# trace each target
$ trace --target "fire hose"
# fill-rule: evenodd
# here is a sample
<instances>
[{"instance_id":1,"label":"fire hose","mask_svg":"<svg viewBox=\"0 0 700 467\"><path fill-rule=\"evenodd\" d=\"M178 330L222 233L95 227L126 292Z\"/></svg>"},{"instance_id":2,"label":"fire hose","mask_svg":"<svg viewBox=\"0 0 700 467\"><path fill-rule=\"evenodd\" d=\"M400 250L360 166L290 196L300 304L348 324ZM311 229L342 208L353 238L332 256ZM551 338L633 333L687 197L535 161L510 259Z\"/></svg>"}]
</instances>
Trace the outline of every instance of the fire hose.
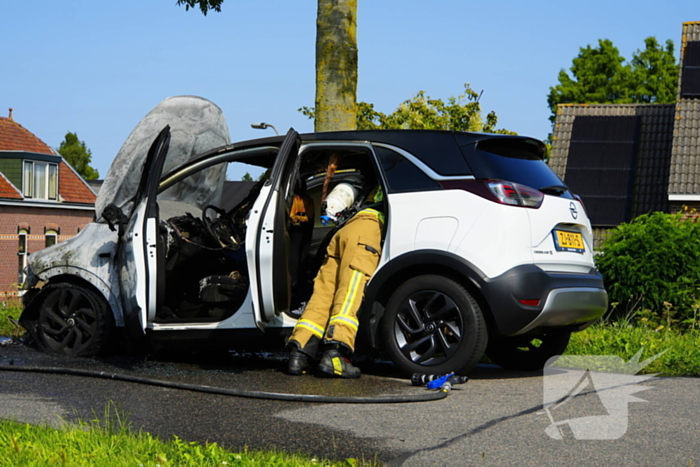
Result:
<instances>
[{"instance_id":1,"label":"fire hose","mask_svg":"<svg viewBox=\"0 0 700 467\"><path fill-rule=\"evenodd\" d=\"M414 386L426 385L428 389L438 389L416 394L368 396L337 396L281 393L224 388L155 379L123 374L89 370L53 367L42 367L11 365L0 365L0 371L54 374L86 377L104 379L197 392L248 398L300 402L340 403L359 404L404 403L433 401L444 399L450 392L452 385L466 383L467 377L456 376L452 373L442 376L436 375L414 374L411 381Z\"/></svg>"}]
</instances>

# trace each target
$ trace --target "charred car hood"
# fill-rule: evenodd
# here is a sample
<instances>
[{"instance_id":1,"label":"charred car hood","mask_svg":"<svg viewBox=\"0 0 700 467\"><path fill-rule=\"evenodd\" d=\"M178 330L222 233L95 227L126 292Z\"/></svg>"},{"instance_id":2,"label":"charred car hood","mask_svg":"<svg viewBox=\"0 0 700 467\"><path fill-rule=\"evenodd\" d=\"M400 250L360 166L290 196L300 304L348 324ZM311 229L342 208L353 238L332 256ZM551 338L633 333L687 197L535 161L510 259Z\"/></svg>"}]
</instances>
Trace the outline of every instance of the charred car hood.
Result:
<instances>
[{"instance_id":1,"label":"charred car hood","mask_svg":"<svg viewBox=\"0 0 700 467\"><path fill-rule=\"evenodd\" d=\"M209 100L194 96L179 96L168 98L161 102L142 119L127 138L110 167L95 203L96 216L99 221L106 206L112 203L121 208L128 217L133 207L133 200L143 174L143 165L150 146L159 133L166 125L170 125L171 139L163 171L165 173L210 149L230 143L229 130L221 109ZM188 187L179 187L178 192L171 195L176 199L191 198L206 200L212 204L218 204L224 173L203 173L200 180L196 180Z\"/></svg>"}]
</instances>

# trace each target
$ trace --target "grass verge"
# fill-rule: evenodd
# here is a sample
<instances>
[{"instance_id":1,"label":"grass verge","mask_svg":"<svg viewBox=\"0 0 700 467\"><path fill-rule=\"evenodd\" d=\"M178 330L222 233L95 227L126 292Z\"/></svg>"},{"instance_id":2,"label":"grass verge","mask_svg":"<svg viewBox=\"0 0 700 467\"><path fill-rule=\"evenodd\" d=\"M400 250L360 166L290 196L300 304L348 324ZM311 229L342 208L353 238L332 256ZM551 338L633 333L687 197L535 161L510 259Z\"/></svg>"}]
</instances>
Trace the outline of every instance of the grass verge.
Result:
<instances>
[{"instance_id":1,"label":"grass verge","mask_svg":"<svg viewBox=\"0 0 700 467\"><path fill-rule=\"evenodd\" d=\"M642 348L640 361L652 357L661 352L666 351L641 371L640 374L660 373L660 376L700 376L700 331L695 330L682 332L677 330L665 328L650 328L642 326L610 324L601 323L592 326L581 332L573 334L565 355L614 355L628 361Z\"/></svg>"},{"instance_id":2,"label":"grass verge","mask_svg":"<svg viewBox=\"0 0 700 467\"><path fill-rule=\"evenodd\" d=\"M352 458L339 462L320 460L306 456L275 451L253 451L231 452L214 443L202 444L195 442L186 442L176 437L166 442L144 432L132 432L124 419L112 405L106 409L107 420L95 420L66 426L57 429L46 426L36 426L0 419L0 465L11 465L15 467L56 465L79 467L95 466L104 467L136 466L157 467L257 466L285 467L318 466L340 467L373 466L380 465L375 461L369 462Z\"/></svg>"},{"instance_id":3,"label":"grass verge","mask_svg":"<svg viewBox=\"0 0 700 467\"><path fill-rule=\"evenodd\" d=\"M21 336L25 332L22 328L14 324L9 318L18 319L21 313L22 309L21 299L18 297L2 297L0 300L0 336L9 337Z\"/></svg>"}]
</instances>

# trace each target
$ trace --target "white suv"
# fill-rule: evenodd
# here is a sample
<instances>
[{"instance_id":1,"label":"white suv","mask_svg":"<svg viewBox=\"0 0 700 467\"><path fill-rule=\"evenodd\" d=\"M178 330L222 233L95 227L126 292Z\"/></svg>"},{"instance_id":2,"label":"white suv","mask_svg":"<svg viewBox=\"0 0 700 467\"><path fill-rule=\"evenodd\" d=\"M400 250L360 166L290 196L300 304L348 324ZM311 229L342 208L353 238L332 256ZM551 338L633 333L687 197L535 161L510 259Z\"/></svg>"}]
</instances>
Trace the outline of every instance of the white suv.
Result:
<instances>
[{"instance_id":1,"label":"white suv","mask_svg":"<svg viewBox=\"0 0 700 467\"><path fill-rule=\"evenodd\" d=\"M31 255L26 275L25 309L20 321L45 351L82 357L139 340L216 343L231 348L258 348L282 344L311 293L312 283L333 228L316 222L306 230L289 225L289 208L299 190L309 195L319 214L322 176L331 156L340 160L334 183L358 172L384 188L386 231L379 268L368 284L360 315L359 348L383 350L402 372L444 373L469 371L485 354L504 368L540 369L548 358L565 350L571 332L585 328L603 314L608 305L601 275L593 267L591 226L582 204L543 161L544 144L528 137L453 132L397 130L301 134L291 130L286 135L231 144L221 111L209 101L193 96L166 99L142 120L121 148L98 195L95 221L73 238ZM228 182L245 171L264 172L259 182Z\"/></svg>"}]
</instances>

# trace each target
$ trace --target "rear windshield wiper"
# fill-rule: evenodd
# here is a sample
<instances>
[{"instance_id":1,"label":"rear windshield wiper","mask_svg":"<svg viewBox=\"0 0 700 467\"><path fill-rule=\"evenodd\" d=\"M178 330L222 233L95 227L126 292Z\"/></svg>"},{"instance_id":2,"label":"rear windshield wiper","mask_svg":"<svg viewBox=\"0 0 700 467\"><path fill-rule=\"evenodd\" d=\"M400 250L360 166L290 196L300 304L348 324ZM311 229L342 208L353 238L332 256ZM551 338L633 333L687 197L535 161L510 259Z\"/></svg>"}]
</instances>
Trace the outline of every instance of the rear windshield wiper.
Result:
<instances>
[{"instance_id":1,"label":"rear windshield wiper","mask_svg":"<svg viewBox=\"0 0 700 467\"><path fill-rule=\"evenodd\" d=\"M538 190L544 193L560 196L568 191L569 189L567 186L563 185L553 185L542 188Z\"/></svg>"}]
</instances>

